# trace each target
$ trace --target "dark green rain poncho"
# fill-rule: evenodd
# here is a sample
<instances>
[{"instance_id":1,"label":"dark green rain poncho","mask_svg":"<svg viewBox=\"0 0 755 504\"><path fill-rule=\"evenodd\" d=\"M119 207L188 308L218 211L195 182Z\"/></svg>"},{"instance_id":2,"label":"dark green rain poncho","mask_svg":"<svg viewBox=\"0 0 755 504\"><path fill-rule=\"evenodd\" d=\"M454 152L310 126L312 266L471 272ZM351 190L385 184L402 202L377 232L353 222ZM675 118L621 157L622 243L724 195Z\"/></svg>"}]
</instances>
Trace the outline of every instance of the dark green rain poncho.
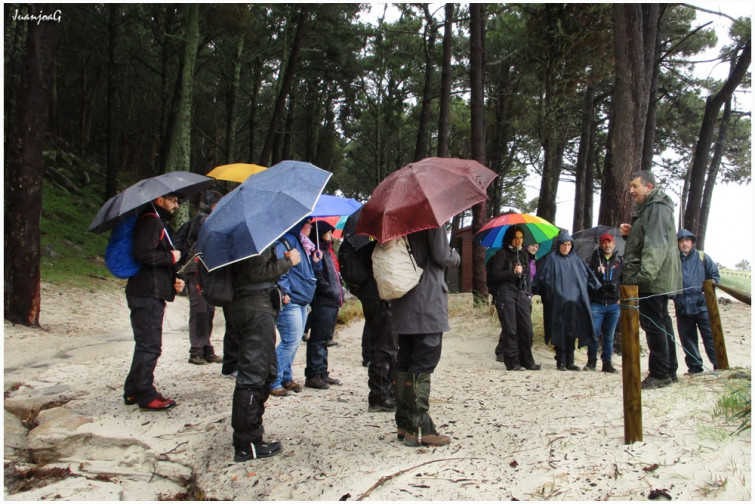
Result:
<instances>
[{"instance_id":1,"label":"dark green rain poncho","mask_svg":"<svg viewBox=\"0 0 755 504\"><path fill-rule=\"evenodd\" d=\"M593 323L588 289L592 291L600 288L600 282L589 269L584 261L574 252L574 246L566 257L559 252L560 245L565 242L575 242L567 231L561 231L557 237L552 251L544 257L542 262L538 267L533 283L533 292L542 297L545 331L545 342L563 349L567 342L575 339L579 341L578 347L583 347L596 337Z\"/></svg>"}]
</instances>

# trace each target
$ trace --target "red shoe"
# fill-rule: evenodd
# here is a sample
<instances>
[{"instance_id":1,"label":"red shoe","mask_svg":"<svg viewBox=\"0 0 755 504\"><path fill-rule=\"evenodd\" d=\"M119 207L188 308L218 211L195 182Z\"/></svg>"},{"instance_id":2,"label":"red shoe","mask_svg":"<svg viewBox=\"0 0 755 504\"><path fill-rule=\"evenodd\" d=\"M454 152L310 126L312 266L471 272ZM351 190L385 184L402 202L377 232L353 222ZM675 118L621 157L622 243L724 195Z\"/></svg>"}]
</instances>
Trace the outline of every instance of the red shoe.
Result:
<instances>
[{"instance_id":1,"label":"red shoe","mask_svg":"<svg viewBox=\"0 0 755 504\"><path fill-rule=\"evenodd\" d=\"M176 406L176 402L170 399L165 398L159 395L149 403L145 406L140 406L140 410L147 411L152 411L165 410L170 408Z\"/></svg>"}]
</instances>

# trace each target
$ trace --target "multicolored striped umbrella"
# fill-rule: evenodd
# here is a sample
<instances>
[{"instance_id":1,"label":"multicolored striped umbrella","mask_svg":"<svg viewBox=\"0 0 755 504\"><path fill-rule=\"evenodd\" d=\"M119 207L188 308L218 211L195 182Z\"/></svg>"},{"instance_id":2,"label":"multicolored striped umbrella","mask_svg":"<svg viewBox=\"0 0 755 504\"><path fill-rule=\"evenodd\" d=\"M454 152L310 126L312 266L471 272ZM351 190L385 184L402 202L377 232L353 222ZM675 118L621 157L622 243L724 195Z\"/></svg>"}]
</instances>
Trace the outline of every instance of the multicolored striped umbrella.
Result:
<instances>
[{"instance_id":1,"label":"multicolored striped umbrella","mask_svg":"<svg viewBox=\"0 0 755 504\"><path fill-rule=\"evenodd\" d=\"M327 222L335 228L333 232L333 237L336 238L341 239L343 235L343 230L346 222L349 216L345 215L346 216L315 217L313 221L322 221Z\"/></svg>"},{"instance_id":2,"label":"multicolored striped umbrella","mask_svg":"<svg viewBox=\"0 0 755 504\"><path fill-rule=\"evenodd\" d=\"M475 243L491 248L500 248L503 246L502 241L507 229L511 226L518 226L522 228L524 236L524 246L536 243L542 243L552 239L558 234L559 228L544 219L530 214L506 213L492 219L486 224L482 228L475 236Z\"/></svg>"}]
</instances>

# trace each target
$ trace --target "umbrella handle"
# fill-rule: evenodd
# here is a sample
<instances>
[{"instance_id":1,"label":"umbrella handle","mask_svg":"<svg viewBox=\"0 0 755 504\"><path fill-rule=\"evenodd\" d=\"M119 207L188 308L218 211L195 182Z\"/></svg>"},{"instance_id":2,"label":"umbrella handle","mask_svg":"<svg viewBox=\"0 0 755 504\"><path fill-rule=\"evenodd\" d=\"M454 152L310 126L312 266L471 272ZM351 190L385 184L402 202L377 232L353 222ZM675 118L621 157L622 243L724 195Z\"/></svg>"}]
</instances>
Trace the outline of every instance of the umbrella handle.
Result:
<instances>
[{"instance_id":1,"label":"umbrella handle","mask_svg":"<svg viewBox=\"0 0 755 504\"><path fill-rule=\"evenodd\" d=\"M172 249L176 250L168 231L167 228L162 220L159 215L159 213L156 209L154 205L154 202L150 202L154 211L161 223L166 236Z\"/></svg>"}]
</instances>

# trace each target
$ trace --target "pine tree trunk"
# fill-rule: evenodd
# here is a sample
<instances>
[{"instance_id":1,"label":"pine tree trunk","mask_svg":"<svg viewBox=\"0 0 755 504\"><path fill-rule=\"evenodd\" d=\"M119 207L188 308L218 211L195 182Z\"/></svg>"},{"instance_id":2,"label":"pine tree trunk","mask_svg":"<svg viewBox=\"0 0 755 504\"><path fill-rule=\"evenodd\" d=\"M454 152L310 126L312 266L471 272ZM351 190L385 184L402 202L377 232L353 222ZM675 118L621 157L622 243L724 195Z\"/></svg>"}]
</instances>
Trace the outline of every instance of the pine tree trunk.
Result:
<instances>
[{"instance_id":1,"label":"pine tree trunk","mask_svg":"<svg viewBox=\"0 0 755 504\"><path fill-rule=\"evenodd\" d=\"M428 4L423 4L426 18L425 25L425 33L423 37L425 56L425 70L422 100L419 117L417 131L417 137L414 156L414 161L418 161L427 157L427 147L428 131L431 108L432 92L432 77L434 72L435 48L435 44L437 33L436 27L429 9Z\"/></svg>"},{"instance_id":2,"label":"pine tree trunk","mask_svg":"<svg viewBox=\"0 0 755 504\"><path fill-rule=\"evenodd\" d=\"M592 192L592 187L587 185L587 171L592 169L588 164L588 155L592 141L590 136L592 132L593 112L595 93L594 87L588 86L585 90L585 95L583 105L580 141L575 171L576 180L575 187L575 200L572 232L576 232L583 229L585 217L585 201L587 194Z\"/></svg>"},{"instance_id":3,"label":"pine tree trunk","mask_svg":"<svg viewBox=\"0 0 755 504\"><path fill-rule=\"evenodd\" d=\"M708 97L693 160L690 179L690 189L686 208L684 214L684 228L698 235L702 202L702 195L705 184L705 177L707 172L709 155L719 110L732 95L744 78L750 65L751 55L751 43L749 39L741 51L734 69L720 90L714 95Z\"/></svg>"},{"instance_id":4,"label":"pine tree trunk","mask_svg":"<svg viewBox=\"0 0 755 504\"><path fill-rule=\"evenodd\" d=\"M11 322L31 326L39 326L40 304L40 224L42 209L42 184L44 172L44 160L43 153L48 125L48 110L55 43L58 27L55 22L28 23L28 33L26 44L25 68L17 96L15 119L8 143L5 188L5 241L4 298L5 318ZM55 12L55 6L44 4L36 4L31 7L31 12Z\"/></svg>"},{"instance_id":5,"label":"pine tree trunk","mask_svg":"<svg viewBox=\"0 0 755 504\"><path fill-rule=\"evenodd\" d=\"M448 2L445 6L445 17L443 47L443 62L441 78L441 87L438 126L438 142L437 157L448 157L449 129L450 103L451 88L453 76L451 66L453 46L453 18L455 5Z\"/></svg>"},{"instance_id":6,"label":"pine tree trunk","mask_svg":"<svg viewBox=\"0 0 755 504\"><path fill-rule=\"evenodd\" d=\"M180 84L179 96L176 111L166 162L166 171L191 171L191 143L192 103L195 66L200 35L199 30L199 4L189 4L185 7L187 14L187 23L186 38Z\"/></svg>"},{"instance_id":7,"label":"pine tree trunk","mask_svg":"<svg viewBox=\"0 0 755 504\"><path fill-rule=\"evenodd\" d=\"M238 115L236 110L241 92L240 88L241 76L242 60L245 39L243 31L239 36L234 64L233 80L228 100L226 122L226 142L225 155L226 163L235 163L237 158L236 151L236 132L238 128Z\"/></svg>"},{"instance_id":8,"label":"pine tree trunk","mask_svg":"<svg viewBox=\"0 0 755 504\"><path fill-rule=\"evenodd\" d=\"M286 101L288 94L294 79L298 57L308 22L309 9L309 5L304 4L301 9L297 18L297 26L292 46L289 55L289 59L282 76L280 88L275 104L265 143L258 164L263 166L267 166L271 159L276 134L285 109Z\"/></svg>"},{"instance_id":9,"label":"pine tree trunk","mask_svg":"<svg viewBox=\"0 0 755 504\"><path fill-rule=\"evenodd\" d=\"M470 73L471 95L470 99L471 111L471 147L473 160L474 159L485 165L485 154L484 107L484 17L482 4L470 4ZM488 293L486 283L486 271L484 266L485 248L474 244L473 251L473 301L475 305L486 305L488 300ZM485 201L472 207L472 233L476 234L481 228L484 222L485 214Z\"/></svg>"},{"instance_id":10,"label":"pine tree trunk","mask_svg":"<svg viewBox=\"0 0 755 504\"><path fill-rule=\"evenodd\" d=\"M707 223L712 199L713 192L728 136L728 129L731 118L731 97L725 102L723 115L720 123L718 136L715 144L714 153L706 179L701 208L700 218L700 222L697 235L696 246L697 250L704 250Z\"/></svg>"}]
</instances>

